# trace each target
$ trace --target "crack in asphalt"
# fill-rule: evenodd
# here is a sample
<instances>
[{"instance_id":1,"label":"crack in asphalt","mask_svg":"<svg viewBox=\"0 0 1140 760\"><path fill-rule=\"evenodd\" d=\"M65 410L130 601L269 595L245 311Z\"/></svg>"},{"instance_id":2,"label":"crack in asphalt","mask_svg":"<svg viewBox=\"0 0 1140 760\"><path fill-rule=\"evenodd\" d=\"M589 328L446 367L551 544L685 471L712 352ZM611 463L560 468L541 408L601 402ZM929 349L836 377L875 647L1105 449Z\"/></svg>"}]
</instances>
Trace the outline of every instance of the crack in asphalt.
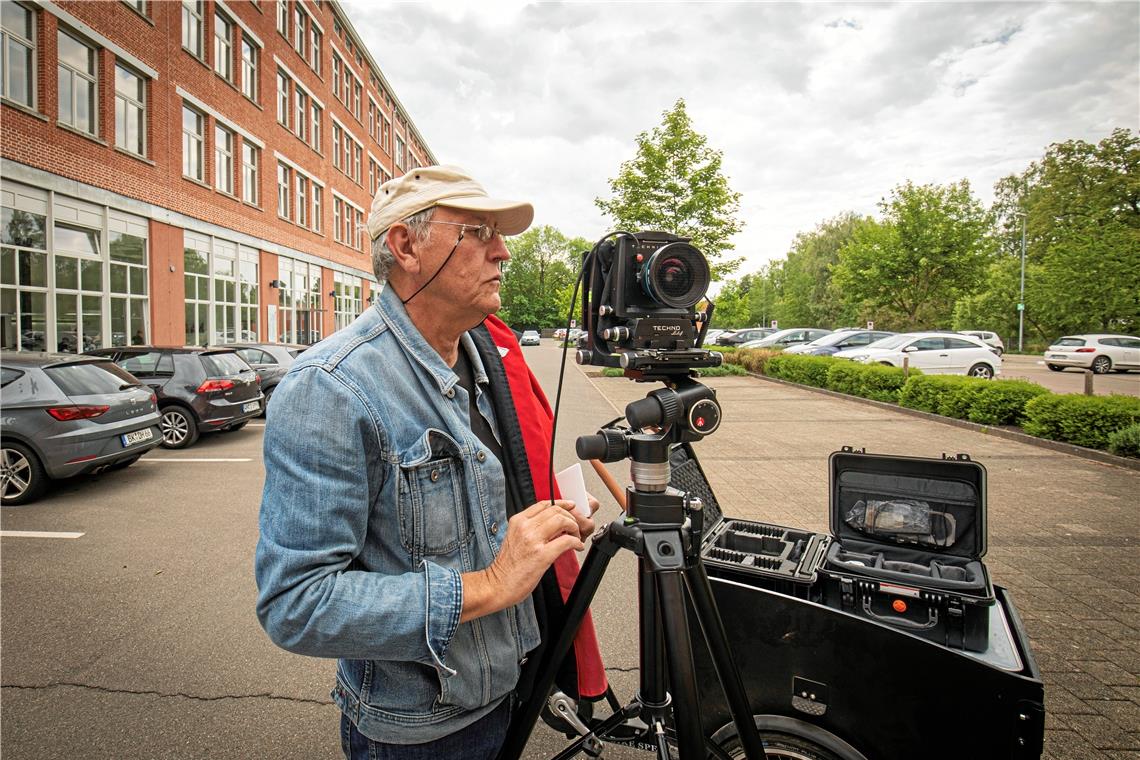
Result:
<instances>
[{"instance_id":1,"label":"crack in asphalt","mask_svg":"<svg viewBox=\"0 0 1140 760\"><path fill-rule=\"evenodd\" d=\"M0 688L7 689L34 690L44 690L65 687L72 687L112 694L125 694L149 696L155 696L163 698L182 698L206 702L226 700L259 699L266 699L324 706L335 704L330 700L321 700L275 695L269 693L247 694L228 694L216 696L202 696L178 692L173 693L145 690L119 689L74 682L56 681L45 684L0 684Z\"/></svg>"}]
</instances>

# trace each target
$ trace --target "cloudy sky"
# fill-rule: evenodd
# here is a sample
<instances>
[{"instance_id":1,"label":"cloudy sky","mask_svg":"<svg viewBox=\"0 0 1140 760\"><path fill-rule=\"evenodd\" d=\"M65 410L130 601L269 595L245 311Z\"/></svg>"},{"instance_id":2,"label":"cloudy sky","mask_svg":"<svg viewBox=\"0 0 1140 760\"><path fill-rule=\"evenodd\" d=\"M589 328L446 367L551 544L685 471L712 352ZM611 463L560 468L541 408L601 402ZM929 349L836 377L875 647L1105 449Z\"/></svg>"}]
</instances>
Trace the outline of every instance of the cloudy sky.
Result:
<instances>
[{"instance_id":1,"label":"cloudy sky","mask_svg":"<svg viewBox=\"0 0 1140 760\"><path fill-rule=\"evenodd\" d=\"M1140 3L937 3L841 4L680 2L534 3L511 2L445 3L342 0L343 6L438 160L468 167L492 194L532 200L538 224L554 225L567 235L596 239L610 229L592 199L608 194L608 181L635 152L635 137L661 123L662 113L683 97L695 128L722 154L731 187L742 193L740 215L746 225L734 240L745 273L786 254L794 235L846 210L874 214L877 202L902 181L945 183L965 178L987 204L996 179L1022 170L1052 142L1078 138L1096 142L1116 127L1140 129Z\"/></svg>"}]
</instances>

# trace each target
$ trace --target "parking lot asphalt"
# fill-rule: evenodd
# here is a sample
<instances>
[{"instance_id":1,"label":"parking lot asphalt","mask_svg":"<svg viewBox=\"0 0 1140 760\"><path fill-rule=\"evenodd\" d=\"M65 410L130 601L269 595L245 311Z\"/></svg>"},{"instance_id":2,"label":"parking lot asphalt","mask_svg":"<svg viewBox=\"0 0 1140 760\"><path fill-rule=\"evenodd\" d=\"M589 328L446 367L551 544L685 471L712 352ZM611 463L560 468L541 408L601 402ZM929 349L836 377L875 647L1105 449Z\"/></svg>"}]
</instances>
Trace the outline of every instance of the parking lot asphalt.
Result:
<instances>
[{"instance_id":1,"label":"parking lot asphalt","mask_svg":"<svg viewBox=\"0 0 1140 760\"><path fill-rule=\"evenodd\" d=\"M0 543L1 652L0 753L6 758L82 757L87 758L338 758L337 711L329 700L333 662L291 655L271 645L253 616L252 558L262 482L261 427L251 425L241 432L211 435L184 452L157 450L127 470L63 484L41 503L0 511L2 530L83 533L78 539L6 537ZM873 452L928 456L965 451L989 470L989 567L994 580L1010 589L1030 635L1046 685L1046 759L1136 758L1140 752L1140 566L1138 560L1140 473L754 378L710 379L725 409L721 431L696 445L704 468L728 515L827 532L827 456L847 443ZM636 689L635 560L624 551L615 558L592 607L609 675L623 701ZM596 377L571 364L567 367L555 466L572 464L574 439L607 421L654 386ZM525 354L553 401L559 354L549 341ZM525 756L548 757L562 744L550 731L540 728ZM599 523L620 514L611 499L604 497ZM608 758L646 757L639 751L607 748ZM605 491L592 471L587 471L587 487L600 498ZM621 483L628 479L628 466L619 462L609 468Z\"/></svg>"},{"instance_id":2,"label":"parking lot asphalt","mask_svg":"<svg viewBox=\"0 0 1140 760\"><path fill-rule=\"evenodd\" d=\"M1001 378L1006 379L1016 378L1029 380L1043 386L1056 393L1084 393L1085 372L1077 368L1070 368L1057 372L1047 369L1041 355L1014 355L1006 354L1002 357L1003 362ZM1140 396L1140 372L1112 373L1093 376L1093 390L1096 395L1119 394Z\"/></svg>"}]
</instances>

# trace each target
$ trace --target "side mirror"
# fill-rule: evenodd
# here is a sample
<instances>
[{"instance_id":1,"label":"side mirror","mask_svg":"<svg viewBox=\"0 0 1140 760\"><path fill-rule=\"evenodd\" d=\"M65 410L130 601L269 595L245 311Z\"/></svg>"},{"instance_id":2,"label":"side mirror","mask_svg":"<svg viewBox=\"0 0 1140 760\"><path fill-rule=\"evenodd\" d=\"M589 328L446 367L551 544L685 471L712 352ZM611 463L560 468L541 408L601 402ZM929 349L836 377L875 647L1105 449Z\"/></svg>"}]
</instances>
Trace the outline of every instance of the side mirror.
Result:
<instances>
[{"instance_id":1,"label":"side mirror","mask_svg":"<svg viewBox=\"0 0 1140 760\"><path fill-rule=\"evenodd\" d=\"M915 352L918 350L917 346L913 345L908 345L901 350L908 353Z\"/></svg>"}]
</instances>

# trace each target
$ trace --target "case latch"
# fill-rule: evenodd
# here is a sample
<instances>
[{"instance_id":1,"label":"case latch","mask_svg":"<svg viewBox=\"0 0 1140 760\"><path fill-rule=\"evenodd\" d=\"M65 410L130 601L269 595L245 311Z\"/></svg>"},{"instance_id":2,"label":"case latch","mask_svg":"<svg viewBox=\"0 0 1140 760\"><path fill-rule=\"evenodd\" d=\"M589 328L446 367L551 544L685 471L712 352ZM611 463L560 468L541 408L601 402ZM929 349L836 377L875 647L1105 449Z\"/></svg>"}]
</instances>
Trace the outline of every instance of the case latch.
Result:
<instances>
[{"instance_id":1,"label":"case latch","mask_svg":"<svg viewBox=\"0 0 1140 760\"><path fill-rule=\"evenodd\" d=\"M941 457L945 461L972 461L970 456L966 453L948 454L944 452Z\"/></svg>"},{"instance_id":2,"label":"case latch","mask_svg":"<svg viewBox=\"0 0 1140 760\"><path fill-rule=\"evenodd\" d=\"M841 447L841 453L849 453L866 454L866 448L855 449L853 446L845 445Z\"/></svg>"},{"instance_id":3,"label":"case latch","mask_svg":"<svg viewBox=\"0 0 1140 760\"><path fill-rule=\"evenodd\" d=\"M840 579L841 602L842 608L854 608L855 604L855 592L853 579L844 577Z\"/></svg>"}]
</instances>

